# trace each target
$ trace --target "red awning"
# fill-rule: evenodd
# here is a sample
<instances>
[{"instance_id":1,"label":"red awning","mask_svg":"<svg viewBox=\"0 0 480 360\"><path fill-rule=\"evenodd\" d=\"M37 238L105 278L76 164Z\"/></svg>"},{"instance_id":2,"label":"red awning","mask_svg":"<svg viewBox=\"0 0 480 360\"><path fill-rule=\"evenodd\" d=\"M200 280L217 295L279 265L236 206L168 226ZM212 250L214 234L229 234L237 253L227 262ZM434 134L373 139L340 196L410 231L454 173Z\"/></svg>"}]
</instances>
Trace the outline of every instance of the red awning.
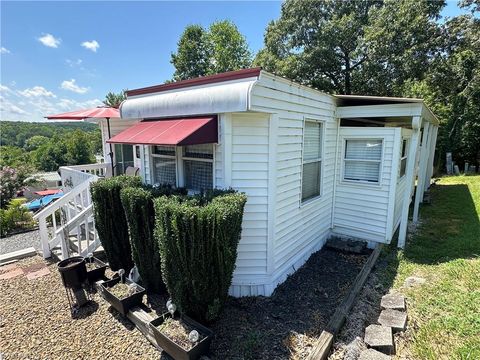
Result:
<instances>
[{"instance_id":1,"label":"red awning","mask_svg":"<svg viewBox=\"0 0 480 360\"><path fill-rule=\"evenodd\" d=\"M217 116L210 116L209 117L166 119L140 122L107 140L107 143L155 145L190 145L212 143L218 142Z\"/></svg>"},{"instance_id":2,"label":"red awning","mask_svg":"<svg viewBox=\"0 0 480 360\"><path fill-rule=\"evenodd\" d=\"M65 113L58 114L46 116L47 119L60 120L82 120L90 118L115 118L120 117L119 110L115 108L107 107L97 107L95 108L78 110Z\"/></svg>"}]
</instances>

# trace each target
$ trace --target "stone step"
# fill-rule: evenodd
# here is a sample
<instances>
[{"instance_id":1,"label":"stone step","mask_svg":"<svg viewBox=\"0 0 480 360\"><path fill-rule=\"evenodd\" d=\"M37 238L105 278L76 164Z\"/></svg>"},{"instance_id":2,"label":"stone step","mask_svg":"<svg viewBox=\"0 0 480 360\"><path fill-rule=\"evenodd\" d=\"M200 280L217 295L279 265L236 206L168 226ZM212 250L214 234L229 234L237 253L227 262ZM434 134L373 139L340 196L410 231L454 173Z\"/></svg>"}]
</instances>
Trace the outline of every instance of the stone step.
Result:
<instances>
[{"instance_id":1,"label":"stone step","mask_svg":"<svg viewBox=\"0 0 480 360\"><path fill-rule=\"evenodd\" d=\"M362 351L358 359L359 360L390 360L391 356L382 353L373 349L368 349Z\"/></svg>"},{"instance_id":2,"label":"stone step","mask_svg":"<svg viewBox=\"0 0 480 360\"><path fill-rule=\"evenodd\" d=\"M380 325L369 325L365 330L365 334L364 341L368 346L385 354L394 354L395 348L393 338L392 328Z\"/></svg>"},{"instance_id":3,"label":"stone step","mask_svg":"<svg viewBox=\"0 0 480 360\"><path fill-rule=\"evenodd\" d=\"M388 309L384 309L380 314L378 321L379 324L387 327L391 327L394 332L403 331L405 330L407 321L407 313L398 310Z\"/></svg>"},{"instance_id":4,"label":"stone step","mask_svg":"<svg viewBox=\"0 0 480 360\"><path fill-rule=\"evenodd\" d=\"M384 309L389 309L405 311L406 307L405 302L405 298L402 294L396 293L390 293L392 294L387 294L382 297L381 302L381 308Z\"/></svg>"}]
</instances>

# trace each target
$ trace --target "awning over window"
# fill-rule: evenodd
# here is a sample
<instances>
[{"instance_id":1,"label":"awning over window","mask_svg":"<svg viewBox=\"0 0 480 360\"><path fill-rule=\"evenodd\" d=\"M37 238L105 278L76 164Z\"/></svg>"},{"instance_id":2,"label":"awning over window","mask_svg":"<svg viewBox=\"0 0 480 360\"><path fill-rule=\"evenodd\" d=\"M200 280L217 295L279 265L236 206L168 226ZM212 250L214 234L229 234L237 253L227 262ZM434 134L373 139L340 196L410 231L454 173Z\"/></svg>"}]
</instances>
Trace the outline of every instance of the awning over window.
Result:
<instances>
[{"instance_id":1,"label":"awning over window","mask_svg":"<svg viewBox=\"0 0 480 360\"><path fill-rule=\"evenodd\" d=\"M183 118L143 121L138 123L107 140L108 143L129 144L133 145L137 144L150 145L190 145L212 143L218 143L218 129L216 116L208 116L210 117L187 118Z\"/></svg>"}]
</instances>

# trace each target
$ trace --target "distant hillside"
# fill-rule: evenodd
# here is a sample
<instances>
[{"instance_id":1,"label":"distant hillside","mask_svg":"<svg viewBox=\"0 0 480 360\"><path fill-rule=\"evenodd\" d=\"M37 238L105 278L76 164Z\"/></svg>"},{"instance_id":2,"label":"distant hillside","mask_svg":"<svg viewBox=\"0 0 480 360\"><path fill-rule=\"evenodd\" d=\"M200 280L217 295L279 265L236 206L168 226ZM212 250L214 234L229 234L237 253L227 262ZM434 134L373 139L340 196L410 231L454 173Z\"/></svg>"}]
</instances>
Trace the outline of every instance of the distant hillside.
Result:
<instances>
[{"instance_id":1,"label":"distant hillside","mask_svg":"<svg viewBox=\"0 0 480 360\"><path fill-rule=\"evenodd\" d=\"M50 138L56 134L59 135L72 132L77 129L87 132L91 132L98 129L98 125L82 121L74 122L66 122L44 123L39 122L35 123L31 122L21 122L17 121L13 122L7 121L0 121L0 145L5 146L15 146L23 148L25 144L25 141L33 136L38 135L44 136Z\"/></svg>"}]
</instances>

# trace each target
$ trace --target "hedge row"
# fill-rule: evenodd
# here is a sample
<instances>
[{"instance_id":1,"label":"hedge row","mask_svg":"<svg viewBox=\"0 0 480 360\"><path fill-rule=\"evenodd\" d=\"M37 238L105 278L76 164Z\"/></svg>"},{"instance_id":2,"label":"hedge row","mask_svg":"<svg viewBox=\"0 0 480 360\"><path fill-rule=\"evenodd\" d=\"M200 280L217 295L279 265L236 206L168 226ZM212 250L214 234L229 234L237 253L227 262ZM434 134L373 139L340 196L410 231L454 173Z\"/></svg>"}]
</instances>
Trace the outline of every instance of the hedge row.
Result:
<instances>
[{"instance_id":1,"label":"hedge row","mask_svg":"<svg viewBox=\"0 0 480 360\"><path fill-rule=\"evenodd\" d=\"M211 321L218 317L228 295L237 256L237 249L241 234L241 226L244 208L247 199L245 195L228 190L224 191L216 190L199 196L189 197L162 197L154 200L154 205L156 217L155 236L158 242L160 253L162 276L170 295L181 311L200 321Z\"/></svg>"},{"instance_id":2,"label":"hedge row","mask_svg":"<svg viewBox=\"0 0 480 360\"><path fill-rule=\"evenodd\" d=\"M111 269L115 271L124 268L127 274L134 265L131 254L131 249L128 232L128 226L120 196L120 192L123 188L132 187L139 187L142 185L141 178L137 176L127 176L123 175L97 181L91 185L91 193L94 209L95 226L109 263Z\"/></svg>"},{"instance_id":3,"label":"hedge row","mask_svg":"<svg viewBox=\"0 0 480 360\"><path fill-rule=\"evenodd\" d=\"M153 198L164 195L186 195L186 190L165 185L166 186L155 187L145 186L141 188L137 187L131 187L121 190L121 199L125 213L129 231L129 235L132 252L132 258L137 267L144 285L150 291L158 293L162 293L166 291L161 274L160 256L157 243L153 235L155 221L155 217L153 203Z\"/></svg>"}]
</instances>

